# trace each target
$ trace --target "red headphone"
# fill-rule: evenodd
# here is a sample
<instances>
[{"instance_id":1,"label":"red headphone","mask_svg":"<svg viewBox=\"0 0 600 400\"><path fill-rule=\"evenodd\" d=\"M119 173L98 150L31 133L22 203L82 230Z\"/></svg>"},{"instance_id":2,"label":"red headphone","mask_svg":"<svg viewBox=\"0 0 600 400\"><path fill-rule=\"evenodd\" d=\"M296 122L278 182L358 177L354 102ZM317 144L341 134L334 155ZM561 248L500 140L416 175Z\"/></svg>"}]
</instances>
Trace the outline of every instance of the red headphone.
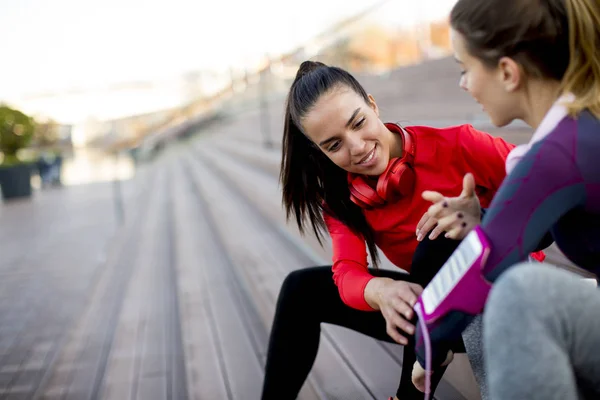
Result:
<instances>
[{"instance_id":1,"label":"red headphone","mask_svg":"<svg viewBox=\"0 0 600 400\"><path fill-rule=\"evenodd\" d=\"M413 191L415 180L414 164L415 148L414 142L408 132L407 132L398 125L393 123L385 123L385 126L391 131L402 135L403 143L403 156L400 158L394 158L390 160L386 169L379 177L377 183L375 190L367 183L362 175L348 174L348 180L351 200L360 207L368 209L399 201L402 196L408 195Z\"/></svg>"}]
</instances>

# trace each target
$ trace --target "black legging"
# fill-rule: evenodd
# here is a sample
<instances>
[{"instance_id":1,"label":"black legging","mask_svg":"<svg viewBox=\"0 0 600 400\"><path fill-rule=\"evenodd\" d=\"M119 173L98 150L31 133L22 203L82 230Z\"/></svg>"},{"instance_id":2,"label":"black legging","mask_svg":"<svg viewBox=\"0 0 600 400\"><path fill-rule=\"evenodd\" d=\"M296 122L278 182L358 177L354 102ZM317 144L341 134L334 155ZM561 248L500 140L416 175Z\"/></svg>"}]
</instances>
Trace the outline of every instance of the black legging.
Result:
<instances>
[{"instance_id":1,"label":"black legging","mask_svg":"<svg viewBox=\"0 0 600 400\"><path fill-rule=\"evenodd\" d=\"M387 334L385 320L380 312L366 312L351 308L342 302L337 288L332 278L331 266L324 266L301 269L291 272L284 281L280 291L270 337L263 387L262 400L291 400L296 398L314 363L319 345L321 323L330 323L354 330L379 340L395 343ZM456 248L459 242L441 237L433 241L426 239L419 244L413 257L410 275L394 271L369 269L374 276L410 281L425 286L430 281ZM412 367L416 359L414 349L413 337L401 332L409 338L409 344L404 348L402 373L396 395L402 400L422 399L424 395L413 386L411 379ZM432 392L434 392L446 368L439 368L432 378ZM451 348L456 352L465 352L462 340Z\"/></svg>"}]
</instances>

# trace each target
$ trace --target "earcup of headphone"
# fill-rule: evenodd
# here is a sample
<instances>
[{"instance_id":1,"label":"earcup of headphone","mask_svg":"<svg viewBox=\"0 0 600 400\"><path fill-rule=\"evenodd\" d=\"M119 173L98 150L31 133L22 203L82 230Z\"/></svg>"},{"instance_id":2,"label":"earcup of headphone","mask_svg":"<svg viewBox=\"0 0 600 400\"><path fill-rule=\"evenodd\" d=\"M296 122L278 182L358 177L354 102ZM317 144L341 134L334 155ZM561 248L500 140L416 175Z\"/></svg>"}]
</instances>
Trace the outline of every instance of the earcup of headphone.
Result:
<instances>
[{"instance_id":1,"label":"earcup of headphone","mask_svg":"<svg viewBox=\"0 0 600 400\"><path fill-rule=\"evenodd\" d=\"M415 173L412 167L403 159L394 159L389 163L388 167L380 177L377 184L377 192L379 196L387 202L397 202L404 196L408 196L413 192L416 179Z\"/></svg>"},{"instance_id":2,"label":"earcup of headphone","mask_svg":"<svg viewBox=\"0 0 600 400\"><path fill-rule=\"evenodd\" d=\"M349 187L351 200L360 207L365 208L372 208L384 205L385 201L361 176L353 176L349 181Z\"/></svg>"},{"instance_id":3,"label":"earcup of headphone","mask_svg":"<svg viewBox=\"0 0 600 400\"><path fill-rule=\"evenodd\" d=\"M401 135L403 139L403 147L404 153L402 158L395 158L390 160L387 167L379 177L374 188L367 183L361 175L348 174L348 181L351 199L354 203L363 208L373 208L382 206L389 202L393 203L398 201L404 196L409 196L413 193L416 180L416 175L413 168L415 153L415 144L410 134L397 124L389 123L385 123L386 127L391 131Z\"/></svg>"},{"instance_id":4,"label":"earcup of headphone","mask_svg":"<svg viewBox=\"0 0 600 400\"><path fill-rule=\"evenodd\" d=\"M369 205L369 204L364 202L360 200L360 198L354 195L351 190L351 192L350 197L351 201L359 207L365 209L372 209L373 207L373 205Z\"/></svg>"}]
</instances>

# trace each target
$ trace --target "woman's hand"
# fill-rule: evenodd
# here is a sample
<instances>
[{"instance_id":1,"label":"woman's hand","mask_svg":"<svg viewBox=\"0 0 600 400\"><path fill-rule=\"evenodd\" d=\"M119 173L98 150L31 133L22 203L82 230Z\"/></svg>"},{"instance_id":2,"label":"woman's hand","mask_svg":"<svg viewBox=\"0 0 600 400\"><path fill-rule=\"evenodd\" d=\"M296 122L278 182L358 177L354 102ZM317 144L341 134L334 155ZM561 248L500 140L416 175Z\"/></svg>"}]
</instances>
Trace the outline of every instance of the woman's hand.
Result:
<instances>
[{"instance_id":1,"label":"woman's hand","mask_svg":"<svg viewBox=\"0 0 600 400\"><path fill-rule=\"evenodd\" d=\"M472 173L467 173L463 180L463 189L461 195L457 197L445 197L439 193L434 191L424 191L421 196L426 200L434 203L422 217L417 226L416 234L418 241L421 241L430 230L434 228L429 237L432 240L438 237L442 232L446 232L446 237L453 239L462 239L477 225L481 222L481 210L479 200L475 193L475 183Z\"/></svg>"},{"instance_id":2,"label":"woman's hand","mask_svg":"<svg viewBox=\"0 0 600 400\"><path fill-rule=\"evenodd\" d=\"M365 300L375 309L380 310L386 321L386 331L391 338L398 343L404 345L408 344L408 340L399 331L399 329L412 336L415 331L415 326L408 321L413 318L414 314L413 307L422 291L422 286L410 282L400 281L396 281L389 278L372 278L365 288Z\"/></svg>"}]
</instances>

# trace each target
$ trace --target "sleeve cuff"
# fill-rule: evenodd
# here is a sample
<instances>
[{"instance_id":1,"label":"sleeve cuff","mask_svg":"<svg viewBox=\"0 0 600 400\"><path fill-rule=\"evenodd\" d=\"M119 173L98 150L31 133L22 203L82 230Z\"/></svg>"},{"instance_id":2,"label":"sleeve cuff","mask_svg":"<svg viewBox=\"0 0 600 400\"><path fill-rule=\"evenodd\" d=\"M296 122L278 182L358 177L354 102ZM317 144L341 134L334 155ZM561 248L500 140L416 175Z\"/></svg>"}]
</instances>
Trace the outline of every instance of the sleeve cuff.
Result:
<instances>
[{"instance_id":1,"label":"sleeve cuff","mask_svg":"<svg viewBox=\"0 0 600 400\"><path fill-rule=\"evenodd\" d=\"M365 271L348 271L343 277L340 283L340 294L343 302L350 307L356 309L363 311L377 311L369 305L365 299L364 291L366 286L370 280L375 277Z\"/></svg>"}]
</instances>

